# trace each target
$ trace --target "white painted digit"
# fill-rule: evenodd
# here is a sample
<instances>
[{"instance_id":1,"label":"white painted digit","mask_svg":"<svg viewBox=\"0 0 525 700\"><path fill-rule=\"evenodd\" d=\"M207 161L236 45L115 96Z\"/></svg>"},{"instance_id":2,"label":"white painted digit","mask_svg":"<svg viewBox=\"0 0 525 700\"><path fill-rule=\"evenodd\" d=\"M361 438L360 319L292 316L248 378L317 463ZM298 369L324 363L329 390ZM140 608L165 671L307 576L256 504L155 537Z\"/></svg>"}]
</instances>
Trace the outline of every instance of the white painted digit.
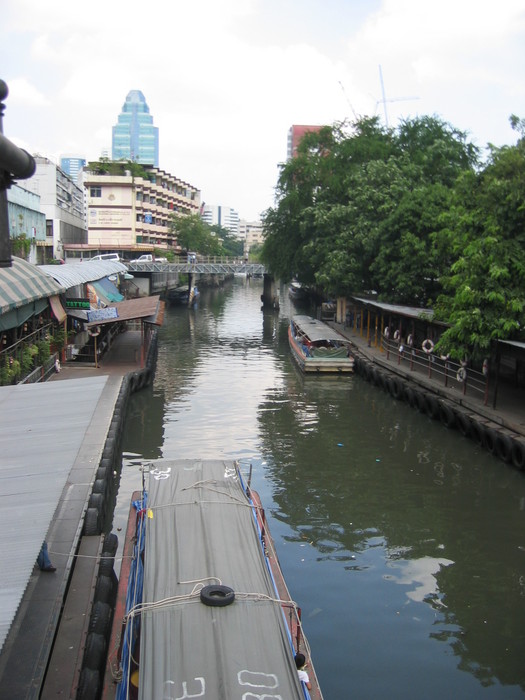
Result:
<instances>
[{"instance_id":1,"label":"white painted digit","mask_svg":"<svg viewBox=\"0 0 525 700\"><path fill-rule=\"evenodd\" d=\"M268 674L260 672L256 672L245 670L238 671L238 679L239 685L260 688L275 689L279 685L277 677L275 674Z\"/></svg>"},{"instance_id":2,"label":"white painted digit","mask_svg":"<svg viewBox=\"0 0 525 700\"><path fill-rule=\"evenodd\" d=\"M274 674L268 674L261 672L256 672L243 670L238 673L238 681L240 686L249 686L255 688L266 689L271 690L275 689L279 686L278 677ZM243 693L242 700L282 700L282 695L272 694L263 691L262 693L258 693L250 691Z\"/></svg>"},{"instance_id":3,"label":"white painted digit","mask_svg":"<svg viewBox=\"0 0 525 700\"><path fill-rule=\"evenodd\" d=\"M205 694L205 679L201 677L196 677L191 682L195 681L199 684L198 692L188 693L187 685L188 685L186 681L183 681L182 684L183 695L178 697L174 700L184 700L187 698L192 698L203 697Z\"/></svg>"},{"instance_id":4,"label":"white painted digit","mask_svg":"<svg viewBox=\"0 0 525 700\"><path fill-rule=\"evenodd\" d=\"M159 480L168 479L170 475L171 469L171 467L164 471L156 468L151 470L150 471L150 475L151 475L157 480Z\"/></svg>"}]
</instances>

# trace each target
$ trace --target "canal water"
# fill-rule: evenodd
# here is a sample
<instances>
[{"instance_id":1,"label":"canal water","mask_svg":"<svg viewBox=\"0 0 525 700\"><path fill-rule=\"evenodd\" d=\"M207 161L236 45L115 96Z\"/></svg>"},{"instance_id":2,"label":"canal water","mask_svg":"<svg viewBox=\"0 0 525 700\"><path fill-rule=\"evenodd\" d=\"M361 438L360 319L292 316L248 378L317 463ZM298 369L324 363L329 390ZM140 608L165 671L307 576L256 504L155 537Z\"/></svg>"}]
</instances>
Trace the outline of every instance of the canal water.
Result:
<instances>
[{"instance_id":1,"label":"canal water","mask_svg":"<svg viewBox=\"0 0 525 700\"><path fill-rule=\"evenodd\" d=\"M297 309L282 291L280 312L261 310L262 281L236 278L222 289L204 290L198 309L168 306L160 335L158 361L154 385L132 396L123 440L124 461L113 529L123 536L131 492L141 487L141 461L156 458L219 458L239 460L246 470L253 465L252 485L261 495L291 595L302 609L304 626L325 700L367 699L521 698L525 696L525 476L465 439L357 377L304 378L292 362L287 342L287 320Z\"/></svg>"}]
</instances>

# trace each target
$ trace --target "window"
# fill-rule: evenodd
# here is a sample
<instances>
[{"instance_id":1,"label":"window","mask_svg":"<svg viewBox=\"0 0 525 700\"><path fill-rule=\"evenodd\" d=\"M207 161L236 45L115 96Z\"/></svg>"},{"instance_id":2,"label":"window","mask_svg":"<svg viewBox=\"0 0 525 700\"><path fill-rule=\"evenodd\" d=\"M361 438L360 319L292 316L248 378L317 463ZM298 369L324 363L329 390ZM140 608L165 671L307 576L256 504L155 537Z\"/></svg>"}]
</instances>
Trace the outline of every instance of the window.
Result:
<instances>
[{"instance_id":1,"label":"window","mask_svg":"<svg viewBox=\"0 0 525 700\"><path fill-rule=\"evenodd\" d=\"M95 198L100 198L101 196L101 187L90 187L90 197Z\"/></svg>"}]
</instances>

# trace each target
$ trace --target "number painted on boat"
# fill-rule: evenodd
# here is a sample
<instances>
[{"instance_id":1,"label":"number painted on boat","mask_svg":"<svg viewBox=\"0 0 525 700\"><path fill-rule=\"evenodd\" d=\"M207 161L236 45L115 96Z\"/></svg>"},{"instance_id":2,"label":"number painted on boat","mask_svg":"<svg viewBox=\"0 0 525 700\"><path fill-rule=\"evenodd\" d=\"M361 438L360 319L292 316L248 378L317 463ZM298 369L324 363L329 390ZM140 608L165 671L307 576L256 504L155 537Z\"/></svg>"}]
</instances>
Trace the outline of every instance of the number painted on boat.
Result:
<instances>
[{"instance_id":1,"label":"number painted on boat","mask_svg":"<svg viewBox=\"0 0 525 700\"><path fill-rule=\"evenodd\" d=\"M240 686L255 688L262 692L247 691L243 693L242 700L282 700L282 695L271 694L266 691L270 690L274 690L278 688L279 684L278 677L274 674L269 674L261 672L257 672L246 670L238 671L238 680Z\"/></svg>"},{"instance_id":2,"label":"number painted on boat","mask_svg":"<svg viewBox=\"0 0 525 700\"><path fill-rule=\"evenodd\" d=\"M241 700L282 700L282 695L270 693L267 691L273 691L277 689L280 684L276 675L246 670L242 670L237 673L239 684L243 689L247 687L251 689L242 693ZM165 681L163 691L163 700L184 700L194 698L204 697L206 692L206 686L204 677L197 677L189 681L182 681L181 684L182 695L178 695L179 689L175 687L180 685L172 680Z\"/></svg>"},{"instance_id":3,"label":"number painted on boat","mask_svg":"<svg viewBox=\"0 0 525 700\"><path fill-rule=\"evenodd\" d=\"M184 700L187 698L193 698L204 697L205 693L205 679L201 677L196 677L189 683L198 685L200 687L195 687L196 692L192 692L188 693L188 684L186 681L182 681L182 687L183 695L178 695L175 697L172 693L175 689L175 682L171 680L165 682L164 685L163 700Z\"/></svg>"},{"instance_id":4,"label":"number painted on boat","mask_svg":"<svg viewBox=\"0 0 525 700\"><path fill-rule=\"evenodd\" d=\"M161 480L168 479L170 476L171 472L171 468L165 469L167 470L162 470L155 468L151 470L150 471L150 475L151 475L157 480Z\"/></svg>"}]
</instances>

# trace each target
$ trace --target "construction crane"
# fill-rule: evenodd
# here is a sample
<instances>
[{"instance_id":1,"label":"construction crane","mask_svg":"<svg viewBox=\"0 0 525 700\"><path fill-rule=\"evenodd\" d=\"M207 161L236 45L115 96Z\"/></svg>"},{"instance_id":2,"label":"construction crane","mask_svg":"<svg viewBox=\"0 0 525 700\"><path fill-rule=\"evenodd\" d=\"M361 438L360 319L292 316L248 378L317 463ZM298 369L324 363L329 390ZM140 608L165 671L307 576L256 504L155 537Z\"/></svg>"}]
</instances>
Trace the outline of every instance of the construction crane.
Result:
<instances>
[{"instance_id":1,"label":"construction crane","mask_svg":"<svg viewBox=\"0 0 525 700\"><path fill-rule=\"evenodd\" d=\"M388 121L387 102L408 101L421 99L418 97L411 96L413 97L386 98L383 78L382 69L381 65L379 65L379 72L381 89L382 99L376 103L376 111L379 104L383 104L385 121L385 125L388 129L389 124Z\"/></svg>"}]
</instances>

